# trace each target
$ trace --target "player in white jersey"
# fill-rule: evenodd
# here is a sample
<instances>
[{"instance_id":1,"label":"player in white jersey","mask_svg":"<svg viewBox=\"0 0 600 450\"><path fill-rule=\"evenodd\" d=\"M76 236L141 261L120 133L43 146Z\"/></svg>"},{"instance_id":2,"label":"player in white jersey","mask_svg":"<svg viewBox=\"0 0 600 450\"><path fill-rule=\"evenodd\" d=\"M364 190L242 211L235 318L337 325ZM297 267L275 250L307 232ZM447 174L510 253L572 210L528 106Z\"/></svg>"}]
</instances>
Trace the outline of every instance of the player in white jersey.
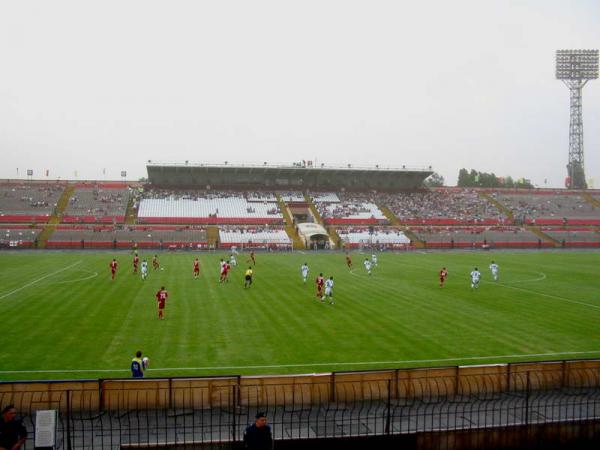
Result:
<instances>
[{"instance_id":1,"label":"player in white jersey","mask_svg":"<svg viewBox=\"0 0 600 450\"><path fill-rule=\"evenodd\" d=\"M491 271L494 281L498 281L499 277L499 266L493 261L492 261L489 267Z\"/></svg>"},{"instance_id":2,"label":"player in white jersey","mask_svg":"<svg viewBox=\"0 0 600 450\"><path fill-rule=\"evenodd\" d=\"M334 304L333 297L333 289L334 285L333 276L330 276L330 278L326 280L325 285L325 293L321 299L323 302L327 296L329 299L329 303L333 305Z\"/></svg>"},{"instance_id":3,"label":"player in white jersey","mask_svg":"<svg viewBox=\"0 0 600 450\"><path fill-rule=\"evenodd\" d=\"M301 274L303 279L303 283L306 283L309 271L309 268L306 262L301 267Z\"/></svg>"},{"instance_id":4,"label":"player in white jersey","mask_svg":"<svg viewBox=\"0 0 600 450\"><path fill-rule=\"evenodd\" d=\"M141 274L142 280L145 280L147 278L148 272L148 264L146 260L144 259L141 264Z\"/></svg>"},{"instance_id":5,"label":"player in white jersey","mask_svg":"<svg viewBox=\"0 0 600 450\"><path fill-rule=\"evenodd\" d=\"M473 271L471 273L471 288L477 289L478 288L481 275L481 273L479 272L477 267L475 267Z\"/></svg>"},{"instance_id":6,"label":"player in white jersey","mask_svg":"<svg viewBox=\"0 0 600 450\"><path fill-rule=\"evenodd\" d=\"M377 255L373 253L371 256L371 262L373 267L377 267L378 264L378 260Z\"/></svg>"},{"instance_id":7,"label":"player in white jersey","mask_svg":"<svg viewBox=\"0 0 600 450\"><path fill-rule=\"evenodd\" d=\"M363 263L366 270L369 276L370 275L372 274L371 269L372 269L372 265L371 261L367 258L366 257L364 262L365 263Z\"/></svg>"},{"instance_id":8,"label":"player in white jersey","mask_svg":"<svg viewBox=\"0 0 600 450\"><path fill-rule=\"evenodd\" d=\"M237 262L234 253L232 253L229 259L229 264L234 267L237 266Z\"/></svg>"}]
</instances>

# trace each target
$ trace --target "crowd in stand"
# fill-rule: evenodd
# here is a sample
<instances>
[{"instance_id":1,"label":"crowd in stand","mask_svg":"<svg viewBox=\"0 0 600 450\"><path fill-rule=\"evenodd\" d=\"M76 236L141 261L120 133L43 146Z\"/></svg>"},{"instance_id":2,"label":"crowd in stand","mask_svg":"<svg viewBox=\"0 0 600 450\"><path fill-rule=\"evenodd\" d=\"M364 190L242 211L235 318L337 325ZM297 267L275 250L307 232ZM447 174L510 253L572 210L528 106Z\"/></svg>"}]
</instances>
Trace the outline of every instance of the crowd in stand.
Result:
<instances>
[{"instance_id":1,"label":"crowd in stand","mask_svg":"<svg viewBox=\"0 0 600 450\"><path fill-rule=\"evenodd\" d=\"M313 196L317 210L324 219L329 218L353 218L370 219L385 220L386 218L376 205L371 194L357 193L347 194L341 193L337 194L338 202L332 201L333 197L321 196ZM325 199L329 198L331 200L322 200Z\"/></svg>"},{"instance_id":2,"label":"crowd in stand","mask_svg":"<svg viewBox=\"0 0 600 450\"><path fill-rule=\"evenodd\" d=\"M589 203L580 195L518 195L492 194L495 198L512 211L515 220L524 222L538 218L587 217L600 217L600 209Z\"/></svg>"},{"instance_id":3,"label":"crowd in stand","mask_svg":"<svg viewBox=\"0 0 600 450\"><path fill-rule=\"evenodd\" d=\"M479 196L475 191L467 190L436 190L430 191L390 194L379 194L380 201L391 209L394 214L401 220L426 219L451 219L461 222L476 222L488 219L502 221L507 218L502 212L487 200Z\"/></svg>"},{"instance_id":4,"label":"crowd in stand","mask_svg":"<svg viewBox=\"0 0 600 450\"><path fill-rule=\"evenodd\" d=\"M129 197L127 191L123 190L110 190L94 189L92 190L77 190L73 196L69 200L69 204L66 211L66 215L72 214L77 215L90 215L97 216L120 215L124 215Z\"/></svg>"},{"instance_id":5,"label":"crowd in stand","mask_svg":"<svg viewBox=\"0 0 600 450\"><path fill-rule=\"evenodd\" d=\"M29 186L20 185L16 186L4 187L0 189L0 205L5 204L9 210L13 207L36 208L54 208L64 188L60 186L41 186L35 187Z\"/></svg>"}]
</instances>

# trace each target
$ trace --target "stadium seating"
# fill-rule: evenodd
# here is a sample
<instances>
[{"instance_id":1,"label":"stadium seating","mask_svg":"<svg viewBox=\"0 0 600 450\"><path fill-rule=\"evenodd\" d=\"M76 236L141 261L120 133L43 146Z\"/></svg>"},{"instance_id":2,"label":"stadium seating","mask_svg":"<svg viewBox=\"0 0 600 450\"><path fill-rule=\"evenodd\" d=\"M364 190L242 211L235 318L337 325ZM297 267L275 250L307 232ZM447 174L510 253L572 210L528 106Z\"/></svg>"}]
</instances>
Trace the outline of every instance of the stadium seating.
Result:
<instances>
[{"instance_id":1,"label":"stadium seating","mask_svg":"<svg viewBox=\"0 0 600 450\"><path fill-rule=\"evenodd\" d=\"M91 188L88 187L84 188L77 188L71 197L63 215L62 221L65 223L93 223L100 222L111 223L115 222L119 223L123 222L130 194L128 189L123 189Z\"/></svg>"},{"instance_id":2,"label":"stadium seating","mask_svg":"<svg viewBox=\"0 0 600 450\"><path fill-rule=\"evenodd\" d=\"M373 201L371 194L361 194L357 193L349 194L328 194L313 194L312 197L318 211L326 224L375 224L386 223L389 221Z\"/></svg>"},{"instance_id":3,"label":"stadium seating","mask_svg":"<svg viewBox=\"0 0 600 450\"><path fill-rule=\"evenodd\" d=\"M291 241L284 228L276 227L224 227L219 230L219 239L222 247L241 246L256 246L277 247L283 247L287 248L291 246Z\"/></svg>"},{"instance_id":4,"label":"stadium seating","mask_svg":"<svg viewBox=\"0 0 600 450\"><path fill-rule=\"evenodd\" d=\"M600 231L591 229L571 228L564 229L560 228L541 228L544 233L557 241L565 247L600 247Z\"/></svg>"},{"instance_id":5,"label":"stadium seating","mask_svg":"<svg viewBox=\"0 0 600 450\"><path fill-rule=\"evenodd\" d=\"M589 203L580 194L570 194L552 191L542 191L534 193L513 193L497 192L493 194L500 203L510 209L513 213L515 220L524 223L533 223L540 225L562 224L565 220L570 224L600 224L600 209Z\"/></svg>"},{"instance_id":6,"label":"stadium seating","mask_svg":"<svg viewBox=\"0 0 600 450\"><path fill-rule=\"evenodd\" d=\"M207 193L202 191L182 192L160 191L153 191L145 193L139 204L138 215L139 222L148 223L216 223L262 224L283 222L283 217L276 202L276 196L271 193L245 195L241 193L224 191Z\"/></svg>"},{"instance_id":7,"label":"stadium seating","mask_svg":"<svg viewBox=\"0 0 600 450\"><path fill-rule=\"evenodd\" d=\"M440 248L449 247L480 247L484 246L495 247L553 247L551 243L543 241L536 235L522 227L514 226L458 227L448 227L431 226L427 227L411 227L411 230L418 238L426 243L427 247L436 247Z\"/></svg>"},{"instance_id":8,"label":"stadium seating","mask_svg":"<svg viewBox=\"0 0 600 450\"><path fill-rule=\"evenodd\" d=\"M80 247L83 239L85 247L113 247L116 241L117 247L125 247L130 248L136 245L141 248L146 247L179 247L192 248L205 247L207 243L207 232L201 228L155 226L125 226L121 227L99 226L59 226L49 239L46 247Z\"/></svg>"},{"instance_id":9,"label":"stadium seating","mask_svg":"<svg viewBox=\"0 0 600 450\"><path fill-rule=\"evenodd\" d=\"M394 194L379 194L382 203L389 207L392 212L397 216L401 223L409 224L449 225L470 224L497 224L508 223L506 216L495 206L480 196L475 191L466 189L436 189L431 191L422 191Z\"/></svg>"},{"instance_id":10,"label":"stadium seating","mask_svg":"<svg viewBox=\"0 0 600 450\"><path fill-rule=\"evenodd\" d=\"M42 228L34 227L18 226L5 227L0 228L0 247L31 247L42 230Z\"/></svg>"},{"instance_id":11,"label":"stadium seating","mask_svg":"<svg viewBox=\"0 0 600 450\"><path fill-rule=\"evenodd\" d=\"M64 190L64 186L60 185L56 185L27 183L21 183L17 184L9 184L0 186L0 222L8 223L23 222L21 223L40 222L46 222L52 214L61 195Z\"/></svg>"},{"instance_id":12,"label":"stadium seating","mask_svg":"<svg viewBox=\"0 0 600 450\"><path fill-rule=\"evenodd\" d=\"M375 227L372 231L367 227L345 227L335 229L346 248L351 248L363 246L371 246L391 248L400 248L410 244L410 240L400 229L394 228Z\"/></svg>"},{"instance_id":13,"label":"stadium seating","mask_svg":"<svg viewBox=\"0 0 600 450\"><path fill-rule=\"evenodd\" d=\"M303 193L298 191L294 191L290 192L278 192L279 195L284 202L289 203L304 203L307 201L306 200Z\"/></svg>"}]
</instances>

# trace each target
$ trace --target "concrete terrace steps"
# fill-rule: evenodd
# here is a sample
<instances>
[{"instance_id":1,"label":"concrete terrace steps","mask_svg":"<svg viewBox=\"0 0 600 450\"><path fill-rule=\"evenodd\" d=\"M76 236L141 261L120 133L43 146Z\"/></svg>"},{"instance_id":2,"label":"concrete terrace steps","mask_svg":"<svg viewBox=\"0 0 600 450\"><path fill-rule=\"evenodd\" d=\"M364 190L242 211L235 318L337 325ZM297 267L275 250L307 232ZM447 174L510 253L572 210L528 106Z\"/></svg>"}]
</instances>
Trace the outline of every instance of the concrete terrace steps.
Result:
<instances>
[{"instance_id":1,"label":"concrete terrace steps","mask_svg":"<svg viewBox=\"0 0 600 450\"><path fill-rule=\"evenodd\" d=\"M407 227L402 225L400 221L396 215L386 206L382 205L377 205L378 207L390 222L391 224L396 226L400 228L405 235L410 239L412 245L418 248L424 248L426 243L421 240Z\"/></svg>"},{"instance_id":2,"label":"concrete terrace steps","mask_svg":"<svg viewBox=\"0 0 600 450\"><path fill-rule=\"evenodd\" d=\"M133 207L135 203L135 196L131 195L130 196L126 209L125 216L125 224L129 224L131 225L136 224L137 218L137 210L133 208Z\"/></svg>"},{"instance_id":3,"label":"concrete terrace steps","mask_svg":"<svg viewBox=\"0 0 600 450\"><path fill-rule=\"evenodd\" d=\"M46 248L47 242L54 232L57 226L60 222L63 214L75 190L75 186L67 186L61 195L57 203L56 208L41 232L40 233L37 238L37 248L41 249Z\"/></svg>"},{"instance_id":4,"label":"concrete terrace steps","mask_svg":"<svg viewBox=\"0 0 600 450\"><path fill-rule=\"evenodd\" d=\"M207 243L210 249L211 248L216 248L219 242L219 230L218 226L208 226L206 227L207 239Z\"/></svg>"},{"instance_id":5,"label":"concrete terrace steps","mask_svg":"<svg viewBox=\"0 0 600 450\"><path fill-rule=\"evenodd\" d=\"M600 208L600 201L599 201L593 197L590 193L583 193L582 196L587 202L597 208Z\"/></svg>"},{"instance_id":6,"label":"concrete terrace steps","mask_svg":"<svg viewBox=\"0 0 600 450\"><path fill-rule=\"evenodd\" d=\"M293 249L304 249L305 247L303 240L299 236L294 226L293 218L287 205L280 195L276 193L277 202L284 219L285 226L285 230L288 236L292 242Z\"/></svg>"},{"instance_id":7,"label":"concrete terrace steps","mask_svg":"<svg viewBox=\"0 0 600 450\"><path fill-rule=\"evenodd\" d=\"M310 211L314 218L316 223L320 224L320 225L324 226L324 223L322 218L316 207L312 201L312 200L308 194L304 194L305 199Z\"/></svg>"},{"instance_id":8,"label":"concrete terrace steps","mask_svg":"<svg viewBox=\"0 0 600 450\"><path fill-rule=\"evenodd\" d=\"M486 193L482 192L478 192L478 195L482 198L486 200L490 203L497 207L501 212L505 214L508 219L512 222L514 221L514 215L512 211L490 195Z\"/></svg>"},{"instance_id":9,"label":"concrete terrace steps","mask_svg":"<svg viewBox=\"0 0 600 450\"><path fill-rule=\"evenodd\" d=\"M544 241L551 243L556 247L562 246L561 245L561 243L557 240L542 232L538 227L531 225L525 225L526 229L534 234Z\"/></svg>"}]
</instances>

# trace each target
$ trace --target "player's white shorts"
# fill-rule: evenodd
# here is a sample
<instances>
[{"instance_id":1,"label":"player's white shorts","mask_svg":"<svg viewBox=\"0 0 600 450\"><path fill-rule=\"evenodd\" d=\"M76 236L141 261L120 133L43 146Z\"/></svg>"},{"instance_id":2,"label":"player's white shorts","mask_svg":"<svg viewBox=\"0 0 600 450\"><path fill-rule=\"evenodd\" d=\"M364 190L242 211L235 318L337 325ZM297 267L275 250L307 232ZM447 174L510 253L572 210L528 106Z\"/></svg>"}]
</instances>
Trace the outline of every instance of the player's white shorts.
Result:
<instances>
[{"instance_id":1,"label":"player's white shorts","mask_svg":"<svg viewBox=\"0 0 600 450\"><path fill-rule=\"evenodd\" d=\"M332 289L330 288L325 288L325 296L333 297L332 296Z\"/></svg>"},{"instance_id":2,"label":"player's white shorts","mask_svg":"<svg viewBox=\"0 0 600 450\"><path fill-rule=\"evenodd\" d=\"M478 278L472 278L472 284L476 284L475 285L479 283L480 279Z\"/></svg>"},{"instance_id":3,"label":"player's white shorts","mask_svg":"<svg viewBox=\"0 0 600 450\"><path fill-rule=\"evenodd\" d=\"M144 275L148 274L147 273L147 268L142 268L141 270L141 274Z\"/></svg>"},{"instance_id":4,"label":"player's white shorts","mask_svg":"<svg viewBox=\"0 0 600 450\"><path fill-rule=\"evenodd\" d=\"M308 272L307 271L303 271L302 273L302 277L305 278L309 277L308 276Z\"/></svg>"}]
</instances>

